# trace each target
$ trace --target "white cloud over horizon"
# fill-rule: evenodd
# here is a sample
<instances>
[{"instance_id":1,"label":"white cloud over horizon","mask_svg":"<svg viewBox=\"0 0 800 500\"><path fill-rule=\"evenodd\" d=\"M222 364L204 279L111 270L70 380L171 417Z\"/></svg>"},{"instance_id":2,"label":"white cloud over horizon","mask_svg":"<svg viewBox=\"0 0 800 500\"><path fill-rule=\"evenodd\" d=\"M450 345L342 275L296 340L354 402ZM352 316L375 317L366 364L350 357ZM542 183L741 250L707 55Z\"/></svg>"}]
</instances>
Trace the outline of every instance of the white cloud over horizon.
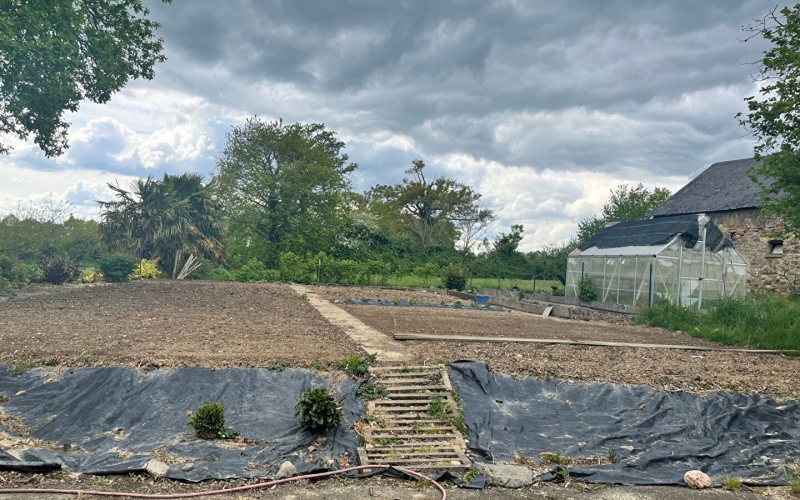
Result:
<instances>
[{"instance_id":1,"label":"white cloud over horizon","mask_svg":"<svg viewBox=\"0 0 800 500\"><path fill-rule=\"evenodd\" d=\"M347 143L346 153L361 166L351 179L359 191L377 183L398 183L413 158L423 158L433 171L466 182L484 195L484 204L498 214L495 233L519 223L525 225L524 251L567 239L576 230L577 222L598 212L616 185L639 183L676 190L713 162L751 156L752 142L733 116L746 109L743 98L758 91L749 74L763 46L739 41L741 26L764 14L765 6L757 0L690 2L563 1L421 2L394 3L258 0L176 2L166 5L150 0L153 18L161 23L168 61L157 67L154 81L133 81L106 105L84 103L80 111L69 116L71 148L61 158L46 159L32 143L2 138L16 149L0 159L0 210L12 209L21 200L68 199L83 217L97 216L96 198L109 196L106 182L127 184L139 177L189 171L210 174L229 128L251 116L295 122L323 122Z\"/></svg>"}]
</instances>

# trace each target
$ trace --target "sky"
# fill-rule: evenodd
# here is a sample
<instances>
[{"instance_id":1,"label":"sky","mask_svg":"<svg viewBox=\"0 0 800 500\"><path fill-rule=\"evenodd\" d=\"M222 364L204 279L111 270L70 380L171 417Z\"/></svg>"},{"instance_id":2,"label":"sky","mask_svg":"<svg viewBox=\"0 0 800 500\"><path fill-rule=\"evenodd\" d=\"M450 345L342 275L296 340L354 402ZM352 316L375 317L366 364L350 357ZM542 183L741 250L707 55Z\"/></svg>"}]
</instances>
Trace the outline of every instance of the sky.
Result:
<instances>
[{"instance_id":1,"label":"sky","mask_svg":"<svg viewBox=\"0 0 800 500\"><path fill-rule=\"evenodd\" d=\"M599 212L616 185L640 183L677 190L714 162L751 157L753 142L734 116L747 110L743 99L757 93L753 65L766 47L758 38L744 43L742 28L774 7L760 0L603 0L436 0L338 0L176 0L171 4L145 0L164 40L166 62L157 66L155 79L132 81L105 106L84 102L78 112L68 115L70 148L61 158L46 159L33 143L5 137L0 141L15 147L10 155L0 157L0 209L10 210L22 201L68 200L80 216L97 217L97 199L111 199L106 183L128 184L136 178L189 171L210 175L230 129L252 116L289 123L323 123L347 144L345 152L360 166L351 179L356 190L399 182L413 159L422 158L432 172L465 182L483 195L482 203L499 217L489 236L523 223L526 232L519 249L527 251L570 238L579 221Z\"/></svg>"}]
</instances>

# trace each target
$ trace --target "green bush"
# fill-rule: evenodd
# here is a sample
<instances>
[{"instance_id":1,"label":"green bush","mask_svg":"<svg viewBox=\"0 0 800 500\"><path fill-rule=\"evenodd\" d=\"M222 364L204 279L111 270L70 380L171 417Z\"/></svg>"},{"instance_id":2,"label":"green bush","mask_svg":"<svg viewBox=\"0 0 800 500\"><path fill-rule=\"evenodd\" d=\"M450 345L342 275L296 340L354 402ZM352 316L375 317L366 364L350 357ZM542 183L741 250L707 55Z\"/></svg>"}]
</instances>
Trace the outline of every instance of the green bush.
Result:
<instances>
[{"instance_id":1,"label":"green bush","mask_svg":"<svg viewBox=\"0 0 800 500\"><path fill-rule=\"evenodd\" d=\"M584 301L596 301L598 298L598 293L593 279L589 274L585 275L578 281L577 286L578 290L577 293L579 300Z\"/></svg>"},{"instance_id":2,"label":"green bush","mask_svg":"<svg viewBox=\"0 0 800 500\"><path fill-rule=\"evenodd\" d=\"M66 253L62 253L59 257L54 258L50 258L46 256L41 256L41 267L45 281L51 284L58 285L68 282L76 281L81 275L81 263L70 258Z\"/></svg>"},{"instance_id":3,"label":"green bush","mask_svg":"<svg viewBox=\"0 0 800 500\"><path fill-rule=\"evenodd\" d=\"M11 286L11 282L6 278L2 276L0 276L0 294L4 294L7 293L12 295L16 294Z\"/></svg>"},{"instance_id":4,"label":"green bush","mask_svg":"<svg viewBox=\"0 0 800 500\"><path fill-rule=\"evenodd\" d=\"M11 271L14 266L14 261L11 257L1 254L0 255L0 276L10 279L9 275Z\"/></svg>"},{"instance_id":5,"label":"green bush","mask_svg":"<svg viewBox=\"0 0 800 500\"><path fill-rule=\"evenodd\" d=\"M300 417L301 425L310 429L336 427L344 418L344 414L339 403L323 388L311 388L303 392L298 399L295 409L295 416Z\"/></svg>"},{"instance_id":6,"label":"green bush","mask_svg":"<svg viewBox=\"0 0 800 500\"><path fill-rule=\"evenodd\" d=\"M444 287L449 290L461 291L465 289L467 282L467 277L462 269L451 264L447 270L443 282Z\"/></svg>"},{"instance_id":7,"label":"green bush","mask_svg":"<svg viewBox=\"0 0 800 500\"><path fill-rule=\"evenodd\" d=\"M44 281L44 276L42 268L36 264L17 263L9 270L7 277L11 282L27 284L30 283L36 283Z\"/></svg>"},{"instance_id":8,"label":"green bush","mask_svg":"<svg viewBox=\"0 0 800 500\"><path fill-rule=\"evenodd\" d=\"M111 282L124 282L129 281L131 275L139 265L138 261L132 257L122 254L109 254L102 258L99 263L98 268L102 272L104 281Z\"/></svg>"},{"instance_id":9,"label":"green bush","mask_svg":"<svg viewBox=\"0 0 800 500\"><path fill-rule=\"evenodd\" d=\"M215 281L229 281L233 280L234 276L223 267L219 267L212 270L208 275L207 279Z\"/></svg>"},{"instance_id":10,"label":"green bush","mask_svg":"<svg viewBox=\"0 0 800 500\"><path fill-rule=\"evenodd\" d=\"M252 257L247 263L238 270L233 273L233 279L242 282L252 282L265 281L266 271L266 267L264 263Z\"/></svg>"},{"instance_id":11,"label":"green bush","mask_svg":"<svg viewBox=\"0 0 800 500\"><path fill-rule=\"evenodd\" d=\"M225 423L225 415L224 417L225 406L220 403L213 403L205 402L197 411L191 415L187 425L195 429L198 436L204 439L212 439L220 436L220 432L223 431Z\"/></svg>"}]
</instances>

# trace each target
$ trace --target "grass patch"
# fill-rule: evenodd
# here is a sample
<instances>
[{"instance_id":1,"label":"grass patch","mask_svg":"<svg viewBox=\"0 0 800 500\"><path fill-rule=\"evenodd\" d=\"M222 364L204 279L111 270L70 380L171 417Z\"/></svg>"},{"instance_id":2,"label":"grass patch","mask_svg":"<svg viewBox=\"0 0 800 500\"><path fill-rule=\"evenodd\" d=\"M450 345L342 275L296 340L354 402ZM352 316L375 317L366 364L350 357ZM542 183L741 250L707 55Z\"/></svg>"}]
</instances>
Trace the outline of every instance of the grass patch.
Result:
<instances>
[{"instance_id":1,"label":"grass patch","mask_svg":"<svg viewBox=\"0 0 800 500\"><path fill-rule=\"evenodd\" d=\"M441 419L445 419L452 411L452 410L449 404L443 401L443 399L437 395L430 398L430 404L428 412L430 416Z\"/></svg>"},{"instance_id":2,"label":"grass patch","mask_svg":"<svg viewBox=\"0 0 800 500\"><path fill-rule=\"evenodd\" d=\"M735 477L729 477L731 476L723 478L723 489L731 491L738 491L742 486L742 482L741 478Z\"/></svg>"},{"instance_id":3,"label":"grass patch","mask_svg":"<svg viewBox=\"0 0 800 500\"><path fill-rule=\"evenodd\" d=\"M31 358L22 358L17 360L9 365L9 370L12 376L17 376L29 371L35 367L35 361Z\"/></svg>"},{"instance_id":4,"label":"grass patch","mask_svg":"<svg viewBox=\"0 0 800 500\"><path fill-rule=\"evenodd\" d=\"M730 345L747 346L749 340L752 348L797 351L800 355L800 298L765 295L752 295L742 299L733 298L724 300L716 307L706 312L701 312L664 302L642 309L636 319L636 323L665 328L674 331L679 330L691 335Z\"/></svg>"},{"instance_id":5,"label":"grass patch","mask_svg":"<svg viewBox=\"0 0 800 500\"><path fill-rule=\"evenodd\" d=\"M427 279L412 275L396 277L398 276L387 277L380 283L386 286L415 287L441 286L441 279L437 278ZM531 290L533 286L533 280L513 279L507 278L501 280L500 287L503 290L510 290L515 287L524 290ZM472 287L492 288L496 289L498 284L497 278L472 278ZM536 291L544 289L549 292L552 286L563 286L556 280L544 280L536 279ZM379 279L370 280L377 284ZM467 283L467 288L471 284L468 278Z\"/></svg>"}]
</instances>

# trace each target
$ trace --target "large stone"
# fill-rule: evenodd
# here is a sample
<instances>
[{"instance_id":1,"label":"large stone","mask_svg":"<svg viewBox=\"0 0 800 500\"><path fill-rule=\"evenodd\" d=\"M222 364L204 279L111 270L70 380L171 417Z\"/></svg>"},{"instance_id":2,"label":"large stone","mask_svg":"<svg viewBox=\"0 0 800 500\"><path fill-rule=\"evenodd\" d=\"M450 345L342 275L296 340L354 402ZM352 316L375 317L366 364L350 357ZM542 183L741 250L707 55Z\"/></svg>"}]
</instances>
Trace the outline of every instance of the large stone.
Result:
<instances>
[{"instance_id":1,"label":"large stone","mask_svg":"<svg viewBox=\"0 0 800 500\"><path fill-rule=\"evenodd\" d=\"M289 461L284 461L280 466L278 471L274 478L276 480L285 478L293 476L297 474L296 467Z\"/></svg>"},{"instance_id":2,"label":"large stone","mask_svg":"<svg viewBox=\"0 0 800 500\"><path fill-rule=\"evenodd\" d=\"M519 488L531 485L533 482L533 475L531 470L527 467L514 465L503 465L483 464L477 463L476 466L479 472L488 479L490 484L510 488Z\"/></svg>"},{"instance_id":3,"label":"large stone","mask_svg":"<svg viewBox=\"0 0 800 500\"><path fill-rule=\"evenodd\" d=\"M713 486L713 482L708 475L701 471L697 470L693 470L685 473L684 477L684 481L690 488L695 489L701 489L708 488Z\"/></svg>"},{"instance_id":4,"label":"large stone","mask_svg":"<svg viewBox=\"0 0 800 500\"><path fill-rule=\"evenodd\" d=\"M166 477L169 467L168 465L156 459L151 459L145 466L145 470L152 476L157 479Z\"/></svg>"}]
</instances>

